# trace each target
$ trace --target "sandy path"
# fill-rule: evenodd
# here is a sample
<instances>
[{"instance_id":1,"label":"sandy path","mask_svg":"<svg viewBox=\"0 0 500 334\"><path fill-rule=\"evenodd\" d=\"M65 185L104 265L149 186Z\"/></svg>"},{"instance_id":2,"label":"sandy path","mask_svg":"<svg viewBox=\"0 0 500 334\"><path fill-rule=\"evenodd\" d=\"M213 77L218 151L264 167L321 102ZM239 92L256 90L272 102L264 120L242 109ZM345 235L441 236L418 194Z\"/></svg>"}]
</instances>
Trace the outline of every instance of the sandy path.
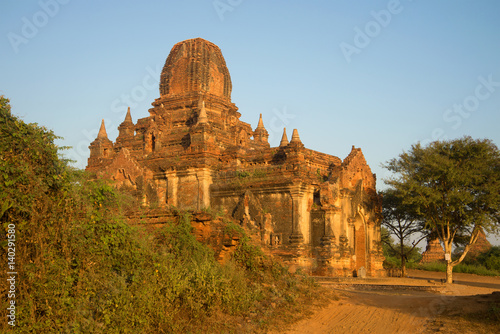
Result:
<instances>
[{"instance_id":1,"label":"sandy path","mask_svg":"<svg viewBox=\"0 0 500 334\"><path fill-rule=\"evenodd\" d=\"M415 330L419 328L423 329L427 323L428 319L424 314L428 313L423 305L429 306L432 301L427 297L418 297L424 298L424 302L420 301L412 300L412 297L402 296L381 295L376 293L368 292L351 292L344 293L340 301L334 302L325 308L317 312L312 318L301 321L289 331L286 333L375 333L422 333L423 331ZM392 305L396 307L384 307L388 305ZM399 307L403 304L403 308Z\"/></svg>"},{"instance_id":2,"label":"sandy path","mask_svg":"<svg viewBox=\"0 0 500 334\"><path fill-rule=\"evenodd\" d=\"M493 297L492 292L500 290L500 278L483 278L479 276L465 274L460 277L461 282L445 289L442 294L424 291L393 290L383 291L361 291L339 286L330 286L338 291L341 299L331 303L322 309L318 308L312 316L293 325L286 333L292 334L313 333L410 333L447 332L446 324L441 320L443 316L485 311ZM412 283L425 285L428 279L438 279L434 273L414 272L414 276L419 280ZM475 333L475 331L463 327L461 333ZM497 293L494 298L500 299Z\"/></svg>"}]
</instances>

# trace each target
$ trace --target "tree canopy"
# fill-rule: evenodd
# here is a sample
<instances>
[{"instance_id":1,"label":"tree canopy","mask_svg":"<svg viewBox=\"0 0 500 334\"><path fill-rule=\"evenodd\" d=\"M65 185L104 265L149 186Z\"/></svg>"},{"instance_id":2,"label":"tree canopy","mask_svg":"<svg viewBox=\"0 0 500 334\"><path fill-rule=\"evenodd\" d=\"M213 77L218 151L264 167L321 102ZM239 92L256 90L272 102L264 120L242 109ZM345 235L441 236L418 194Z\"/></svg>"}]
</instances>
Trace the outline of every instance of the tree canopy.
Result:
<instances>
[{"instance_id":1,"label":"tree canopy","mask_svg":"<svg viewBox=\"0 0 500 334\"><path fill-rule=\"evenodd\" d=\"M29 214L38 197L61 186L64 162L58 158L58 148L53 141L58 138L53 132L34 124L27 124L11 115L9 100L0 95L0 199L2 203L2 214L10 207L17 211Z\"/></svg>"},{"instance_id":2,"label":"tree canopy","mask_svg":"<svg viewBox=\"0 0 500 334\"><path fill-rule=\"evenodd\" d=\"M382 216L383 214L382 226L386 228L388 232L396 237L397 241L397 245L393 245L389 240L383 240L401 260L401 276L406 277L406 261L408 256L414 252L416 247L420 241L424 239L427 235L426 231L422 227L423 222L410 206L403 203L403 198L399 196L396 190L392 189L388 189L380 193L382 196ZM421 233L418 238L413 240L410 247L409 243L411 237L415 237L415 233Z\"/></svg>"},{"instance_id":3,"label":"tree canopy","mask_svg":"<svg viewBox=\"0 0 500 334\"><path fill-rule=\"evenodd\" d=\"M433 142L424 148L420 144L412 145L410 152L404 152L398 157L389 161L385 167L394 173L393 177L385 181L402 197L402 203L413 211L425 221L423 228L435 234L443 241L447 258L447 281L451 283L453 266L461 262L474 242L481 227L488 232L497 231L500 223L500 154L496 145L488 139L473 139L469 136L460 139ZM465 238L469 239L463 252L457 260L451 260L451 250L454 238Z\"/></svg>"}]
</instances>

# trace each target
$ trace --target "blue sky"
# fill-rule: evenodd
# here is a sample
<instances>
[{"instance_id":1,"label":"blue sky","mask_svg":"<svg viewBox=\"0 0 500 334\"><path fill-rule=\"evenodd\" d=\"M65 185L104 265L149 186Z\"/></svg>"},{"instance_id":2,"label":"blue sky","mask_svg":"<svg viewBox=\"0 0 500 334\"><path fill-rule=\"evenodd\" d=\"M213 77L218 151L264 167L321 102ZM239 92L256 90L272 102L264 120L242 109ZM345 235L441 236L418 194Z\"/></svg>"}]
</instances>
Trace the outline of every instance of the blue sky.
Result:
<instances>
[{"instance_id":1,"label":"blue sky","mask_svg":"<svg viewBox=\"0 0 500 334\"><path fill-rule=\"evenodd\" d=\"M52 0L30 1L4 0L0 5L0 92L11 100L13 112L27 121L44 125L65 138L59 144L73 147L66 155L77 161L76 166L84 168L88 157L88 145L95 138L101 119L105 119L109 138L114 140L129 104L134 121L147 116L151 102L159 96L158 85L160 71L173 44L186 39L200 37L219 45L226 60L233 82L232 100L240 109L242 120L256 126L260 112L269 131L271 145L277 147L284 125L290 135L293 128L297 128L305 147L345 158L353 145L361 147L382 188L382 179L390 175L380 166L418 141L461 137L488 138L500 145L500 1L409 1L289 1L231 0L138 1Z\"/></svg>"}]
</instances>

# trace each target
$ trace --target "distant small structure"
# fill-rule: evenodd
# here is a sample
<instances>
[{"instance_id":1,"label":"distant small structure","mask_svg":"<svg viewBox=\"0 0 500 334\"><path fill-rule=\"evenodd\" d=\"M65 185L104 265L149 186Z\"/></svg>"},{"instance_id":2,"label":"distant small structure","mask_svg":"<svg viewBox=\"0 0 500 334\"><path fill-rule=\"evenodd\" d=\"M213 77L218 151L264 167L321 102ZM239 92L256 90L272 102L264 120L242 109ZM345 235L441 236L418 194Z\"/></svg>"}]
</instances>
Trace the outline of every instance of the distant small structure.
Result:
<instances>
[{"instance_id":1,"label":"distant small structure","mask_svg":"<svg viewBox=\"0 0 500 334\"><path fill-rule=\"evenodd\" d=\"M474 259L479 255L482 253L486 252L492 247L490 242L487 239L484 230L481 228L479 231L477 240L476 241L470 248L468 254L467 252L467 257Z\"/></svg>"},{"instance_id":2,"label":"distant small structure","mask_svg":"<svg viewBox=\"0 0 500 334\"><path fill-rule=\"evenodd\" d=\"M422 258L420 263L445 262L445 252L443 247L438 237L430 241L428 241L426 249L422 254ZM470 259L474 259L480 254L488 251L492 247L490 242L487 239L483 229L481 228L479 232L478 237L476 241L470 248L466 256Z\"/></svg>"},{"instance_id":3,"label":"distant small structure","mask_svg":"<svg viewBox=\"0 0 500 334\"><path fill-rule=\"evenodd\" d=\"M423 252L422 257L420 263L424 263L441 262L445 261L445 253L444 249L441 244L439 238L434 238L436 239L428 240L426 250Z\"/></svg>"}]
</instances>

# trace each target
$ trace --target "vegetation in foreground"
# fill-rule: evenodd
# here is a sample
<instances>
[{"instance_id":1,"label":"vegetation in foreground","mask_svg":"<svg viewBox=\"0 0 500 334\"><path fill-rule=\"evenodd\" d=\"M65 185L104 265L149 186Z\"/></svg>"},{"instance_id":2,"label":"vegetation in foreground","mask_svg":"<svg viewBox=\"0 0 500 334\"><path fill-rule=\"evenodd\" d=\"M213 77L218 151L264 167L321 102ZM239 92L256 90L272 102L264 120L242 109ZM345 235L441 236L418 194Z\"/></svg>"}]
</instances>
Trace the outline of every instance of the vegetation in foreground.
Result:
<instances>
[{"instance_id":1,"label":"vegetation in foreground","mask_svg":"<svg viewBox=\"0 0 500 334\"><path fill-rule=\"evenodd\" d=\"M2 258L7 259L7 246L15 248L16 289L14 298L1 300L2 316L0 331L4 332L11 327L5 320L8 305L12 299L15 303L15 330L20 333L116 333L235 332L258 331L292 319L292 314L312 301L315 284L305 276L291 274L280 264L266 258L258 248L253 246L238 226L233 226L241 236L241 242L232 260L223 266L216 261L210 249L196 241L192 234L189 215L152 233L126 223L124 217L125 207L136 205L135 201L103 182L91 180L85 173L71 168L58 155L58 148L54 143L56 136L50 131L35 124L27 124L11 115L8 100L0 96L0 220L2 231L1 248ZM7 286L2 284L0 293L7 297Z\"/></svg>"}]
</instances>

